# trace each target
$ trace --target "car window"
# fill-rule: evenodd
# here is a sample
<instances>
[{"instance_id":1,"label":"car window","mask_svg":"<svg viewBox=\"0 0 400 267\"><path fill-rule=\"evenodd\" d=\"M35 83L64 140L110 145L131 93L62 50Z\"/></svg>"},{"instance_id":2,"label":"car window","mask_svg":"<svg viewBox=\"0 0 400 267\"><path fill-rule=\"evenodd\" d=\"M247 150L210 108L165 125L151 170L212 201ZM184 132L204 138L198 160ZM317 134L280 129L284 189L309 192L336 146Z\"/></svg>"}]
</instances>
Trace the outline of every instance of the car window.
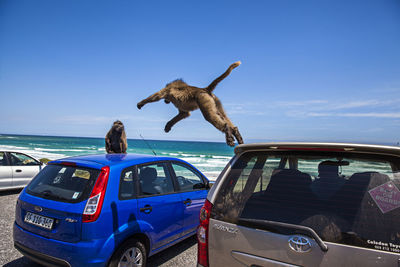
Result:
<instances>
[{"instance_id":1,"label":"car window","mask_svg":"<svg viewBox=\"0 0 400 267\"><path fill-rule=\"evenodd\" d=\"M168 171L166 163L157 163L155 164L149 164L138 166L138 176L141 189L141 195L144 196L163 194L175 192L174 191L173 183Z\"/></svg>"},{"instance_id":2,"label":"car window","mask_svg":"<svg viewBox=\"0 0 400 267\"><path fill-rule=\"evenodd\" d=\"M3 152L0 152L0 166L8 166L8 162L6 156L7 155Z\"/></svg>"},{"instance_id":3,"label":"car window","mask_svg":"<svg viewBox=\"0 0 400 267\"><path fill-rule=\"evenodd\" d=\"M196 190L205 189L205 184L200 174L196 173L195 171L184 165L179 163L173 163L171 164L176 176L180 191L191 191Z\"/></svg>"},{"instance_id":4,"label":"car window","mask_svg":"<svg viewBox=\"0 0 400 267\"><path fill-rule=\"evenodd\" d=\"M87 168L57 165L48 165L41 171L27 187L27 192L30 194L57 201L75 203L87 199L88 196L93 187L95 181L100 174L100 170L91 169Z\"/></svg>"},{"instance_id":5,"label":"car window","mask_svg":"<svg viewBox=\"0 0 400 267\"><path fill-rule=\"evenodd\" d=\"M300 153L279 152L253 152L243 154L233 165L217 195L211 214L212 218L242 225L241 219L254 219L280 222L310 227L325 241L399 253L400 243L400 231L398 227L400 220L400 183L399 179L400 161L395 157L390 157L353 154L304 152ZM285 229L267 229L285 234L293 234L293 230Z\"/></svg>"},{"instance_id":6,"label":"car window","mask_svg":"<svg viewBox=\"0 0 400 267\"><path fill-rule=\"evenodd\" d=\"M132 167L122 171L121 175L120 186L119 195L120 199L129 199L134 197L135 195L135 187L134 178L133 180L135 169Z\"/></svg>"},{"instance_id":7,"label":"car window","mask_svg":"<svg viewBox=\"0 0 400 267\"><path fill-rule=\"evenodd\" d=\"M39 163L34 159L28 156L21 153L19 153L11 152L10 155L11 161L11 165L14 166L26 166L39 165Z\"/></svg>"}]
</instances>

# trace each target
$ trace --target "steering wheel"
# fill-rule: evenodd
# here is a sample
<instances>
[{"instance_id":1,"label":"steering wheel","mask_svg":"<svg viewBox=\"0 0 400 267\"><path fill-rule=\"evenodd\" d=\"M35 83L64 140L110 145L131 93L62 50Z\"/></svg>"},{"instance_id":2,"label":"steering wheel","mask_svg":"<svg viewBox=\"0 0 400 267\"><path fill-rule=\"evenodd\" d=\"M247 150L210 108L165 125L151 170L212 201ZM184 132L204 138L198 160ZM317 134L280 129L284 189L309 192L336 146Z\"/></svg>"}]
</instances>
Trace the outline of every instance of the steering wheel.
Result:
<instances>
[{"instance_id":1,"label":"steering wheel","mask_svg":"<svg viewBox=\"0 0 400 267\"><path fill-rule=\"evenodd\" d=\"M193 184L184 177L182 176L177 176L177 179L180 186L184 186L191 185Z\"/></svg>"}]
</instances>

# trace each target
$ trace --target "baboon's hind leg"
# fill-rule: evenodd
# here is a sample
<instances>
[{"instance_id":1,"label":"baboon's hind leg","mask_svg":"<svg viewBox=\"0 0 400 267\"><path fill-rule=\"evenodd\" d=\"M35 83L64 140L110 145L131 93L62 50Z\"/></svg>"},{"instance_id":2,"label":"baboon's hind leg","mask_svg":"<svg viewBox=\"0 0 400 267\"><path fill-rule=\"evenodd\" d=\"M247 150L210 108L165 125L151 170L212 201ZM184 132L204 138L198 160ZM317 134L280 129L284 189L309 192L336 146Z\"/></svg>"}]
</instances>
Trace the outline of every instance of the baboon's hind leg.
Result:
<instances>
[{"instance_id":1,"label":"baboon's hind leg","mask_svg":"<svg viewBox=\"0 0 400 267\"><path fill-rule=\"evenodd\" d=\"M213 125L220 131L225 133L226 141L226 143L230 146L234 146L234 139L232 135L232 129L220 114L220 113L217 107L213 98L208 94L203 94L198 96L197 101L199 107L205 119Z\"/></svg>"},{"instance_id":2,"label":"baboon's hind leg","mask_svg":"<svg viewBox=\"0 0 400 267\"><path fill-rule=\"evenodd\" d=\"M238 144L243 144L243 140L241 135L237 127L234 127L233 130L233 134L238 142Z\"/></svg>"},{"instance_id":3,"label":"baboon's hind leg","mask_svg":"<svg viewBox=\"0 0 400 267\"><path fill-rule=\"evenodd\" d=\"M226 114L220 101L216 96L215 99L216 106L219 112L224 119L227 123L227 124L231 129L232 134L233 134L238 142L238 144L243 144L243 140L241 135L237 127L234 125Z\"/></svg>"},{"instance_id":4,"label":"baboon's hind leg","mask_svg":"<svg viewBox=\"0 0 400 267\"><path fill-rule=\"evenodd\" d=\"M226 124L224 132L225 132L226 143L230 146L233 147L235 145L235 141L232 134L232 128L231 128Z\"/></svg>"}]
</instances>

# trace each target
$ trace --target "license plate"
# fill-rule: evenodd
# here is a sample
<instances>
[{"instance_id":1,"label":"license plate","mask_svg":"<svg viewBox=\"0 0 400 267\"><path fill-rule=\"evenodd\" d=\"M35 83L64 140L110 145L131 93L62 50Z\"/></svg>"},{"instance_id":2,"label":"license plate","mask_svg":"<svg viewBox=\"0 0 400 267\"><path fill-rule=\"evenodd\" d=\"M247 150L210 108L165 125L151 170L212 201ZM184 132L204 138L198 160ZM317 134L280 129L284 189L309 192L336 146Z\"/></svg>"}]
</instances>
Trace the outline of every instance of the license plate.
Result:
<instances>
[{"instance_id":1,"label":"license plate","mask_svg":"<svg viewBox=\"0 0 400 267\"><path fill-rule=\"evenodd\" d=\"M25 216L25 217L24 221L31 224L47 229L51 229L54 221L54 219L46 217L29 212L27 212Z\"/></svg>"}]
</instances>

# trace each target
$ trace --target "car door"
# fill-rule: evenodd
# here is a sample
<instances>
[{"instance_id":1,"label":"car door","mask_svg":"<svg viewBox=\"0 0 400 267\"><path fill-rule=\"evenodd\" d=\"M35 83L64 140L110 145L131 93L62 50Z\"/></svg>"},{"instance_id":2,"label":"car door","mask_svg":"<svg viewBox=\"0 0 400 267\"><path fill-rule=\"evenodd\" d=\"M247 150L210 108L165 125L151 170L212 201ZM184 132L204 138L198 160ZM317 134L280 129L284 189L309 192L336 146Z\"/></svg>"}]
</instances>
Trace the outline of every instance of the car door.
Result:
<instances>
[{"instance_id":1,"label":"car door","mask_svg":"<svg viewBox=\"0 0 400 267\"><path fill-rule=\"evenodd\" d=\"M12 170L7 158L7 154L4 152L0 152L0 188L11 187L12 185Z\"/></svg>"},{"instance_id":2,"label":"car door","mask_svg":"<svg viewBox=\"0 0 400 267\"><path fill-rule=\"evenodd\" d=\"M199 223L199 214L200 210L204 203L208 193L207 189L207 185L206 181L200 173L191 167L186 164L179 162L172 162L171 165L174 175L178 184L181 199L183 208L183 234L185 235L194 232Z\"/></svg>"},{"instance_id":3,"label":"car door","mask_svg":"<svg viewBox=\"0 0 400 267\"><path fill-rule=\"evenodd\" d=\"M178 193L175 189L167 164L163 162L138 165L137 170L137 178L139 182L139 194L138 199L139 218L143 223L147 225L147 233L151 240L152 247L150 252L154 252L171 242L175 241L182 235L183 215L181 199Z\"/></svg>"},{"instance_id":4,"label":"car door","mask_svg":"<svg viewBox=\"0 0 400 267\"><path fill-rule=\"evenodd\" d=\"M12 186L24 186L28 184L31 180L41 169L42 164L37 160L22 153L14 152L9 152L10 162L11 160L11 166L13 179Z\"/></svg>"}]
</instances>

